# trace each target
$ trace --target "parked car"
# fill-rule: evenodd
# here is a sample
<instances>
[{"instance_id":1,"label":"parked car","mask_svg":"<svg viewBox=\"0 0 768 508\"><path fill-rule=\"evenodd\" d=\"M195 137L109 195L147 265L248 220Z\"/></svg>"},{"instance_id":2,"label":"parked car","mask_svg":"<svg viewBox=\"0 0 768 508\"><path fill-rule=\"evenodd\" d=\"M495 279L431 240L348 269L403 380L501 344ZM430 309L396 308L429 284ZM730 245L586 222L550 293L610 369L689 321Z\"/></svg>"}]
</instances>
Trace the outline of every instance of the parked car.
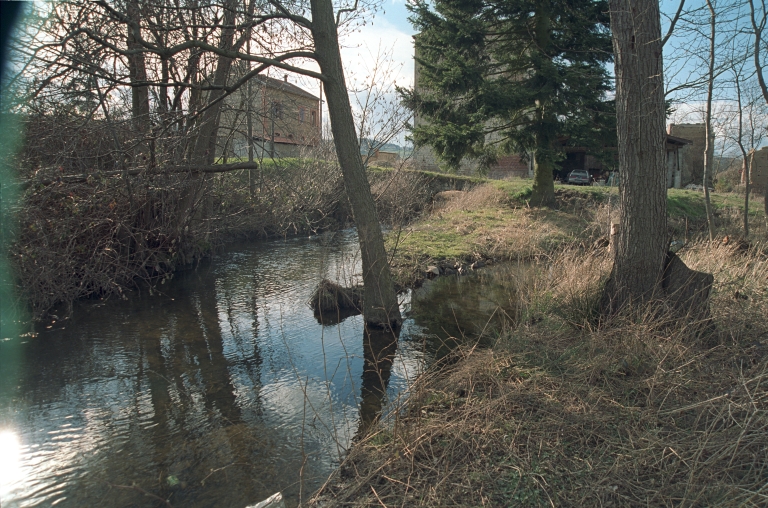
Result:
<instances>
[{"instance_id":1,"label":"parked car","mask_svg":"<svg viewBox=\"0 0 768 508\"><path fill-rule=\"evenodd\" d=\"M568 174L567 181L568 184L581 185L590 185L590 176L588 170L573 170Z\"/></svg>"}]
</instances>

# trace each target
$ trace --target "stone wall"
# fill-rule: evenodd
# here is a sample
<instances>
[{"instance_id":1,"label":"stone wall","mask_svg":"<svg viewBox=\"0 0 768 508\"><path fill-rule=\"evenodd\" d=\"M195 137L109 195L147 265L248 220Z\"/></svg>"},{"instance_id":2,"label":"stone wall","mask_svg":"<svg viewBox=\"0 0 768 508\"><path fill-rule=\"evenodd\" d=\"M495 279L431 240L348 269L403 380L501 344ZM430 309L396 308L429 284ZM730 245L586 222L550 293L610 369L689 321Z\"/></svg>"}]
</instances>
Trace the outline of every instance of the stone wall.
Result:
<instances>
[{"instance_id":1,"label":"stone wall","mask_svg":"<svg viewBox=\"0 0 768 508\"><path fill-rule=\"evenodd\" d=\"M499 157L497 163L489 168L485 176L494 179L504 179L512 177L526 178L531 176L530 163L523 161L521 157L513 154ZM440 172L444 171L439 162L432 151L430 147L421 147L416 150L412 159L414 169L424 171L429 171ZM461 163L460 167L455 174L466 176L482 176L478 169L477 161L464 159Z\"/></svg>"}]
</instances>

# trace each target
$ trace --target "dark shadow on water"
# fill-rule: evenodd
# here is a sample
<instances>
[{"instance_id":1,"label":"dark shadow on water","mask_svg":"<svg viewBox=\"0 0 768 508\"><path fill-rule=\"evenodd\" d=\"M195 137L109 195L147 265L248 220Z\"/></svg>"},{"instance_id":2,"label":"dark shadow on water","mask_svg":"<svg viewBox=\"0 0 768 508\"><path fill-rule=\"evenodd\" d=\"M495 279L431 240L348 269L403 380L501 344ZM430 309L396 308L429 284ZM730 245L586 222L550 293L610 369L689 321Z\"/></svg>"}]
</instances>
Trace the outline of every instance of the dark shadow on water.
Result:
<instances>
[{"instance_id":1,"label":"dark shadow on water","mask_svg":"<svg viewBox=\"0 0 768 508\"><path fill-rule=\"evenodd\" d=\"M334 326L342 322L349 317L356 316L361 314L360 310L355 308L340 308L333 312L321 312L315 311L314 316L318 323L324 326Z\"/></svg>"},{"instance_id":2,"label":"dark shadow on water","mask_svg":"<svg viewBox=\"0 0 768 508\"><path fill-rule=\"evenodd\" d=\"M393 362L397 351L399 335L399 330L393 331L365 327L363 338L364 364L363 369L361 391L360 416L359 426L355 436L355 440L362 438L379 419L386 401L387 388L390 380Z\"/></svg>"}]
</instances>

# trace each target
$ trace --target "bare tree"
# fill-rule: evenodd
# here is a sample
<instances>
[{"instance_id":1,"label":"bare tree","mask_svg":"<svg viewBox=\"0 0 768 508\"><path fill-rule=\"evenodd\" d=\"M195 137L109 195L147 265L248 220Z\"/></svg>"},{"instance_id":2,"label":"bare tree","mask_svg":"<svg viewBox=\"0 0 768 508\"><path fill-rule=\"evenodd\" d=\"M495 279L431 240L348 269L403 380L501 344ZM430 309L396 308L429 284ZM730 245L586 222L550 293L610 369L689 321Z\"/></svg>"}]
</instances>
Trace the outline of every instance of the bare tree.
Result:
<instances>
[{"instance_id":1,"label":"bare tree","mask_svg":"<svg viewBox=\"0 0 768 508\"><path fill-rule=\"evenodd\" d=\"M734 59L732 71L735 98L731 103L733 113L727 118L725 127L726 135L736 146L741 157L741 180L745 186L743 226L745 239L749 236L749 207L752 180L751 175L754 152L762 143L765 138L766 130L765 124L768 119L768 111L759 89L754 70L747 67L746 62L742 59Z\"/></svg>"},{"instance_id":2,"label":"bare tree","mask_svg":"<svg viewBox=\"0 0 768 508\"><path fill-rule=\"evenodd\" d=\"M714 219L710 196L710 187L712 180L714 145L712 126L712 100L715 77L715 55L716 33L716 12L711 0L707 0L707 4L710 14L710 26L709 49L706 104L705 117L705 134L704 165L703 182L706 214L710 241L714 241L715 232Z\"/></svg>"},{"instance_id":3,"label":"bare tree","mask_svg":"<svg viewBox=\"0 0 768 508\"><path fill-rule=\"evenodd\" d=\"M353 113L364 159L366 165L379 149L388 143L398 140L405 131L411 112L402 102L396 92L396 81L400 68L393 60L393 48L383 48L379 45L375 54L367 47L368 57L360 56L363 63L350 77L351 85L350 92L354 102Z\"/></svg>"},{"instance_id":4,"label":"bare tree","mask_svg":"<svg viewBox=\"0 0 768 508\"><path fill-rule=\"evenodd\" d=\"M317 59L323 78L337 155L342 168L345 184L360 238L364 285L364 317L367 323L376 326L400 326L401 319L384 246L383 236L360 152L345 81L339 48L337 28L338 18L334 18L334 12L331 0L311 0L312 22L307 22L311 30Z\"/></svg>"},{"instance_id":5,"label":"bare tree","mask_svg":"<svg viewBox=\"0 0 768 508\"><path fill-rule=\"evenodd\" d=\"M108 115L116 129L121 122L132 124L136 136L127 143L123 134L114 136L118 163L130 186L130 177L148 172L176 175L181 168L194 168L181 183L186 190L175 206L154 207L177 218L175 237L182 237L190 227L205 228L208 223L199 216L209 185L206 175L217 155L221 112L225 99L261 73L273 68L321 80L325 86L337 153L360 238L365 286L364 314L367 324L398 327L401 319L384 248L383 238L360 153L339 53L338 34L363 18L366 8L376 8L364 0L333 5L330 0L284 3L279 0L225 0L219 4L195 0L105 1L66 0L48 7L48 22L30 53L39 76L30 79L30 95L40 103L73 105L67 98L81 98L82 112L87 118ZM121 108L119 97L128 91L130 108ZM246 71L236 76L233 70L237 61L245 63Z\"/></svg>"},{"instance_id":6,"label":"bare tree","mask_svg":"<svg viewBox=\"0 0 768 508\"><path fill-rule=\"evenodd\" d=\"M664 135L665 113L659 3L655 0L611 0L609 5L615 57L617 130L619 162L622 178L620 189L620 216L612 272L603 294L602 309L608 314L668 296L673 307L685 316L702 319L708 316L708 297L713 279L711 275L691 271L674 254L668 253Z\"/></svg>"}]
</instances>

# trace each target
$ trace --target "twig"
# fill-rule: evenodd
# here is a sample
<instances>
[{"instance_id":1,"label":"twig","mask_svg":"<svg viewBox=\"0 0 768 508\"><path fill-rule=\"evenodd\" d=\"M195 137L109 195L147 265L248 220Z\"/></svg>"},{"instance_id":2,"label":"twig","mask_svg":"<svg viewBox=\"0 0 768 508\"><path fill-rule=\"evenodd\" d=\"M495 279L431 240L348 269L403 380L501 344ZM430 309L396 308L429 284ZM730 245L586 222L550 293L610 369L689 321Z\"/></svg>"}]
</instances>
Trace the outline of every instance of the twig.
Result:
<instances>
[{"instance_id":1,"label":"twig","mask_svg":"<svg viewBox=\"0 0 768 508\"><path fill-rule=\"evenodd\" d=\"M382 507L387 508L387 507L380 498L377 493L373 486L370 486L370 487L376 498L381 505Z\"/></svg>"}]
</instances>

